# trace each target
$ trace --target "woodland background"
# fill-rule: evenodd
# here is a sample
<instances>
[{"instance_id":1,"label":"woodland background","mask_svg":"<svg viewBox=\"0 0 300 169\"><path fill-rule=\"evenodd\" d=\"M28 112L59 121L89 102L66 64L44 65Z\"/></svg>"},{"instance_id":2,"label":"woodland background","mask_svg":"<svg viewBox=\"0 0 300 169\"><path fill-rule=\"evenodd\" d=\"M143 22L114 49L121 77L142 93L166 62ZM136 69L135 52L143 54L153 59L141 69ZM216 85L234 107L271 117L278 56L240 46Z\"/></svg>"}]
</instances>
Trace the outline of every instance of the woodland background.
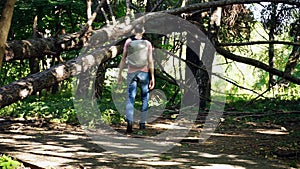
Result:
<instances>
[{"instance_id":1,"label":"woodland background","mask_svg":"<svg viewBox=\"0 0 300 169\"><path fill-rule=\"evenodd\" d=\"M93 89L92 97L96 99L102 114L99 119L95 119L88 125L95 125L98 120L103 120L110 124L119 124L124 122L124 117L117 111L111 98L111 94L116 78L111 72L117 68L121 55L124 38L141 19L147 19L153 13L157 16L164 13L180 17L190 22L206 35L216 52L206 52L200 60L199 54L185 45L193 43L193 37L187 37L183 43L177 34L164 35L146 34L146 38L150 40L156 48L165 50L172 53L190 68L197 82L200 98L199 115L208 110L211 103L211 95L219 95L226 98L224 112L237 112L252 120L263 120L273 123L282 122L291 122L284 118L292 118L298 125L300 104L299 100L300 68L299 62L300 52L300 2L296 0L231 0L207 1L179 0L172 1L164 0L131 1L127 0L76 1L72 0L13 0L7 1L3 0L0 7L2 12L0 23L0 64L1 68L0 77L0 118L47 119L48 123L55 122L73 124L78 124L77 114L73 104L75 98L72 80L80 76L75 93L83 97L89 93L87 85L91 85ZM166 97L164 103L157 101L158 105L162 104L166 105L165 114L174 114L180 107L180 102L185 102L184 97L173 75L157 69L155 73L157 78L156 87L163 91ZM221 83L213 83L210 73L214 66L221 66L225 73L215 76ZM81 55L87 43L92 50L95 62L87 64L85 61L89 55ZM300 152L298 142L294 139L292 152ZM91 80L89 74L92 69L96 78L92 85L86 82ZM122 18L130 18L130 22L126 24L119 22ZM225 86L221 93L216 93L215 89ZM118 43L109 44L113 38L119 39ZM133 18L134 14L146 14L139 18ZM300 133L295 131L292 137L297 139ZM156 60L156 65L160 65L161 60ZM295 166L297 162L292 161L291 165Z\"/></svg>"}]
</instances>

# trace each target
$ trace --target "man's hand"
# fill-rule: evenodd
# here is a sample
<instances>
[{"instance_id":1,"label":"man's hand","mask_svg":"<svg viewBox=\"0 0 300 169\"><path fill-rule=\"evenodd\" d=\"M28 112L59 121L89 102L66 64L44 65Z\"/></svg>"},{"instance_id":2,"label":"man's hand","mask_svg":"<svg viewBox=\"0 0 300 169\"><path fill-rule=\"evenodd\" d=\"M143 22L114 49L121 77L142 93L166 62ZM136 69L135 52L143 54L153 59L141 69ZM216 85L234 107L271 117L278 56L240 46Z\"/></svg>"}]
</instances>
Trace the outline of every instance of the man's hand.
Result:
<instances>
[{"instance_id":1,"label":"man's hand","mask_svg":"<svg viewBox=\"0 0 300 169\"><path fill-rule=\"evenodd\" d=\"M122 82L122 77L123 76L119 75L117 81L118 84L120 85Z\"/></svg>"},{"instance_id":2,"label":"man's hand","mask_svg":"<svg viewBox=\"0 0 300 169\"><path fill-rule=\"evenodd\" d=\"M155 84L155 80L153 79L151 79L149 84L149 88L150 90L154 89Z\"/></svg>"}]
</instances>

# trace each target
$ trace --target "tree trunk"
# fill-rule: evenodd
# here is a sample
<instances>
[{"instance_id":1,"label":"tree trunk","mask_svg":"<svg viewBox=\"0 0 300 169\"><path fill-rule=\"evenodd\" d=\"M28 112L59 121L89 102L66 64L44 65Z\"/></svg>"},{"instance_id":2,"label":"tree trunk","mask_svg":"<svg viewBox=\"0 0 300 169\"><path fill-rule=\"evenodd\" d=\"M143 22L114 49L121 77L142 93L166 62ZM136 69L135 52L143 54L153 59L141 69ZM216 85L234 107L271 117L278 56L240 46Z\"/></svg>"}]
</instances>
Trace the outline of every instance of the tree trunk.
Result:
<instances>
[{"instance_id":1,"label":"tree trunk","mask_svg":"<svg viewBox=\"0 0 300 169\"><path fill-rule=\"evenodd\" d=\"M117 51L121 51L120 47L113 46L109 48L104 48L91 54L80 57L70 60L64 64L60 64L50 68L50 69L34 74L28 76L3 87L0 88L0 108L4 107L17 101L25 98L29 96L33 93L52 86L59 82L69 78L69 77L79 75L84 68L89 67L96 66L106 61L110 58L117 56ZM90 61L93 60L93 62Z\"/></svg>"},{"instance_id":2,"label":"tree trunk","mask_svg":"<svg viewBox=\"0 0 300 169\"><path fill-rule=\"evenodd\" d=\"M100 65L99 66L97 70L95 82L95 97L97 98L101 98L103 91L105 78L106 68L107 63L104 63Z\"/></svg>"},{"instance_id":3,"label":"tree trunk","mask_svg":"<svg viewBox=\"0 0 300 169\"><path fill-rule=\"evenodd\" d=\"M87 82L90 82L90 72L91 71L87 70L84 72L80 73L79 77L78 78L78 83L76 92L76 96L78 96L78 98L87 98L89 89L90 83Z\"/></svg>"},{"instance_id":4,"label":"tree trunk","mask_svg":"<svg viewBox=\"0 0 300 169\"><path fill-rule=\"evenodd\" d=\"M291 75L293 71L296 67L300 60L300 46L294 46L292 51L290 55L287 63L285 69L285 74L287 74ZM298 29L299 33L296 34L295 42L300 42L300 32Z\"/></svg>"},{"instance_id":5,"label":"tree trunk","mask_svg":"<svg viewBox=\"0 0 300 169\"><path fill-rule=\"evenodd\" d=\"M192 90L191 92L190 90L185 93L186 96L190 98L193 96L193 99L199 100L199 104L201 109L205 108L206 104L206 101L209 100L209 96L208 95L210 92L208 87L209 81L209 77L206 69L204 64L203 63L200 59L200 51L200 44L196 44L199 48L197 48L198 52L193 51L190 47L187 47L186 55L187 65L188 67L191 71L193 75L194 76L190 78L195 78L196 82L197 82L199 95L195 95ZM185 105L190 105L190 103L189 102L193 100L187 99L183 99ZM199 97L200 95L200 99L194 97Z\"/></svg>"},{"instance_id":6,"label":"tree trunk","mask_svg":"<svg viewBox=\"0 0 300 169\"><path fill-rule=\"evenodd\" d=\"M1 71L2 63L3 59L5 55L5 50L6 42L10 28L11 24L11 22L13 14L14 7L16 0L6 0L5 4L2 10L2 13L0 21L0 69Z\"/></svg>"},{"instance_id":7,"label":"tree trunk","mask_svg":"<svg viewBox=\"0 0 300 169\"><path fill-rule=\"evenodd\" d=\"M271 6L271 11L272 9L271 15L270 26L269 37L269 41L274 41L275 37L274 36L276 25L276 4L272 3ZM275 53L274 55L275 50L274 48L274 44L269 44L269 65L272 69L274 66L274 57ZM269 82L268 87L271 87L275 85L275 80L273 78L273 74L271 73L269 73Z\"/></svg>"}]
</instances>

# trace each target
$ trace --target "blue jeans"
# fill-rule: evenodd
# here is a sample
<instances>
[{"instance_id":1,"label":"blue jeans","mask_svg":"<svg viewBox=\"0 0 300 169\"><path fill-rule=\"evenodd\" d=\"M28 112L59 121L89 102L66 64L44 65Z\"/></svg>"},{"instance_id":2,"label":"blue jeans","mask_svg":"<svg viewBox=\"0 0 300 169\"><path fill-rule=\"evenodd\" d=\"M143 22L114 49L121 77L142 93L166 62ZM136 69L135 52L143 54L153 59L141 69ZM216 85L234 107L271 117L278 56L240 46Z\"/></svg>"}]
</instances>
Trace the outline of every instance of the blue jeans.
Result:
<instances>
[{"instance_id":1,"label":"blue jeans","mask_svg":"<svg viewBox=\"0 0 300 169\"><path fill-rule=\"evenodd\" d=\"M136 97L138 84L140 85L141 93L142 106L141 111L141 116L140 123L146 123L147 114L148 110L149 90L149 81L150 81L149 77L149 73L147 72L137 71L139 72L128 73L127 77L128 95L126 105L126 120L132 122L133 122L134 107L135 97Z\"/></svg>"}]
</instances>

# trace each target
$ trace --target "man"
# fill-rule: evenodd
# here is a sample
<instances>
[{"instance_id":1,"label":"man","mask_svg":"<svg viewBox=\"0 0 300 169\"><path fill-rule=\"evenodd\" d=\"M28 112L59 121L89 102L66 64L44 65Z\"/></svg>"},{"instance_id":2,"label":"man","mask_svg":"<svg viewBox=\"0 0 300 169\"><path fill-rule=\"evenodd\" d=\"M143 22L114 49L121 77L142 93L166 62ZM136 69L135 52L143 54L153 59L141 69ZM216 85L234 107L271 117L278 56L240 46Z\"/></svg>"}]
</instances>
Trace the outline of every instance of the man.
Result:
<instances>
[{"instance_id":1,"label":"man","mask_svg":"<svg viewBox=\"0 0 300 169\"><path fill-rule=\"evenodd\" d=\"M121 74L127 60L128 66L127 83L128 91L128 95L126 105L126 114L127 128L126 133L133 133L132 126L134 121L133 117L134 111L134 105L137 89L138 83L140 84L142 101L141 118L139 124L140 129L145 129L145 126L148 109L149 91L153 89L155 85L154 70L154 66L152 52L152 44L147 40L143 40L143 35L145 31L142 25L136 25L134 29L134 37L126 40L121 61L119 65L118 84L121 84L122 80Z\"/></svg>"}]
</instances>

